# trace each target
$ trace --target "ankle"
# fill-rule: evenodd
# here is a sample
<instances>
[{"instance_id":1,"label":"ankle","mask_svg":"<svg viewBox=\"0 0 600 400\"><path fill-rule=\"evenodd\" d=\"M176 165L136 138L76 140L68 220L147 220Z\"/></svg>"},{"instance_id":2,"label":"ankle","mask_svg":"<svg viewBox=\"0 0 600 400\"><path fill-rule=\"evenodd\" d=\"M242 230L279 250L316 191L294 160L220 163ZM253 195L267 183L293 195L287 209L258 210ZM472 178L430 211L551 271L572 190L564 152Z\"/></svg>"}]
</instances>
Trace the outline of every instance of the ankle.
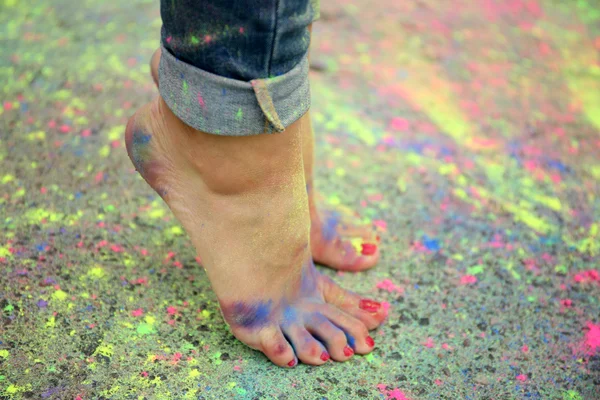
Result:
<instances>
[{"instance_id":1,"label":"ankle","mask_svg":"<svg viewBox=\"0 0 600 400\"><path fill-rule=\"evenodd\" d=\"M297 124L293 124L281 133L234 137L235 136L221 136L194 130L186 126L187 135L182 143L181 152L193 170L202 177L207 188L214 193L222 195L240 195L262 191L274 192L290 184L292 180L303 179L303 171L302 154L299 130Z\"/></svg>"}]
</instances>

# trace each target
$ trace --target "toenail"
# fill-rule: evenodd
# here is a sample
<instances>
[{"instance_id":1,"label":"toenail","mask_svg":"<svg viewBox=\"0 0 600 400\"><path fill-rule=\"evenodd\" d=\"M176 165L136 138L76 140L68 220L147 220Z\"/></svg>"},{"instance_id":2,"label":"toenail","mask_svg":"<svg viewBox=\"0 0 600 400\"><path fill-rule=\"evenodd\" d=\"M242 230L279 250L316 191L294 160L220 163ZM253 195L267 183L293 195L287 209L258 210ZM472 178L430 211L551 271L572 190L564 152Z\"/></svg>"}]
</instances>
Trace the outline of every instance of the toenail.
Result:
<instances>
[{"instance_id":1,"label":"toenail","mask_svg":"<svg viewBox=\"0 0 600 400\"><path fill-rule=\"evenodd\" d=\"M368 346L372 347L376 344L375 343L372 337L370 336L369 335L366 339L366 342Z\"/></svg>"},{"instance_id":2,"label":"toenail","mask_svg":"<svg viewBox=\"0 0 600 400\"><path fill-rule=\"evenodd\" d=\"M294 359L287 364L289 367L293 367L297 364L297 360L295 359Z\"/></svg>"},{"instance_id":3,"label":"toenail","mask_svg":"<svg viewBox=\"0 0 600 400\"><path fill-rule=\"evenodd\" d=\"M345 346L343 350L344 355L348 357L353 355L354 353L353 349L348 346Z\"/></svg>"},{"instance_id":4,"label":"toenail","mask_svg":"<svg viewBox=\"0 0 600 400\"><path fill-rule=\"evenodd\" d=\"M361 254L364 255L374 255L377 249L377 245L373 244L362 243L362 249Z\"/></svg>"},{"instance_id":5,"label":"toenail","mask_svg":"<svg viewBox=\"0 0 600 400\"><path fill-rule=\"evenodd\" d=\"M359 308L360 308L366 311L374 313L378 311L381 307L381 303L378 302L373 300L367 299L361 299L359 303Z\"/></svg>"},{"instance_id":6,"label":"toenail","mask_svg":"<svg viewBox=\"0 0 600 400\"><path fill-rule=\"evenodd\" d=\"M320 359L323 361L325 361L329 360L330 356L328 352L327 351L323 351L320 357Z\"/></svg>"}]
</instances>

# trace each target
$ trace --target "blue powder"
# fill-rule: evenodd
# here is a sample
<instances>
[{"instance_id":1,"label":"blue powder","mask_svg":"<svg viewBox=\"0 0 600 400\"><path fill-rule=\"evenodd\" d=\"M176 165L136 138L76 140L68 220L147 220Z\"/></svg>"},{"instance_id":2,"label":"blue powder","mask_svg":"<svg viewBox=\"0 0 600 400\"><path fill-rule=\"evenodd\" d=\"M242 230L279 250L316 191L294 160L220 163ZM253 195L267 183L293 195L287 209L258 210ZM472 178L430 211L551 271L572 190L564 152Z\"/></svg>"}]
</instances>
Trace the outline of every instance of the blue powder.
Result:
<instances>
[{"instance_id":1,"label":"blue powder","mask_svg":"<svg viewBox=\"0 0 600 400\"><path fill-rule=\"evenodd\" d=\"M233 321L238 325L247 328L251 328L263 326L269 322L268 317L271 311L271 300L267 303L263 302L259 302L255 304L247 304L243 302L237 302L233 304L231 313Z\"/></svg>"},{"instance_id":2,"label":"blue powder","mask_svg":"<svg viewBox=\"0 0 600 400\"><path fill-rule=\"evenodd\" d=\"M333 211L327 215L326 219L323 224L322 231L323 238L327 241L331 241L335 237L337 230L337 226L340 220L340 215L337 211Z\"/></svg>"},{"instance_id":3,"label":"blue powder","mask_svg":"<svg viewBox=\"0 0 600 400\"><path fill-rule=\"evenodd\" d=\"M423 239L423 244L428 250L433 251L437 251L441 249L441 247L438 240L436 239L430 238L424 234Z\"/></svg>"}]
</instances>

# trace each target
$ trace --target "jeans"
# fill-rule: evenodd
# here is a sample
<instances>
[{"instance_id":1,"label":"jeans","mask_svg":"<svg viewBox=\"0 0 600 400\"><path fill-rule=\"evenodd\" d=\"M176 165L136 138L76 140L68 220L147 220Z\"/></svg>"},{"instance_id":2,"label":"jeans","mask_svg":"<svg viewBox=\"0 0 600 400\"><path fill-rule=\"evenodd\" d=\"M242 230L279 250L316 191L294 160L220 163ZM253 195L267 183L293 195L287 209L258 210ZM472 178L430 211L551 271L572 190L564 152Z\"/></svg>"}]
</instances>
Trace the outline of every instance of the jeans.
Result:
<instances>
[{"instance_id":1,"label":"jeans","mask_svg":"<svg viewBox=\"0 0 600 400\"><path fill-rule=\"evenodd\" d=\"M309 26L318 16L318 1L303 0L161 0L161 15L163 22L161 37L162 55L159 70L159 86L161 95L171 110L187 125L208 133L236 136L280 132L303 115L310 106L307 54L310 42Z\"/></svg>"}]
</instances>

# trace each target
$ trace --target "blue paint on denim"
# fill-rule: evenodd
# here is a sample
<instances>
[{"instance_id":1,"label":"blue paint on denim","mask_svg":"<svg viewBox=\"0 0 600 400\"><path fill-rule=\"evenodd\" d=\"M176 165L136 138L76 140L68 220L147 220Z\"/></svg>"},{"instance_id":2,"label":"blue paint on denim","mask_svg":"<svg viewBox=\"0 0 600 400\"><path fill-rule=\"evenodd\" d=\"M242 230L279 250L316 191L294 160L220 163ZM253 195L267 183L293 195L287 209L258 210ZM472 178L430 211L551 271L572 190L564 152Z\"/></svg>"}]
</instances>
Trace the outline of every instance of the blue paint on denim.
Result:
<instances>
[{"instance_id":1,"label":"blue paint on denim","mask_svg":"<svg viewBox=\"0 0 600 400\"><path fill-rule=\"evenodd\" d=\"M317 2L306 0L258 0L250 2L235 0L213 0L209 1L187 0L161 0L161 14L163 25L161 35L162 45L172 54L182 61L214 74L233 79L244 81L281 75L287 72L300 62L307 52L310 42L310 35L308 27L318 16L319 12Z\"/></svg>"}]
</instances>

